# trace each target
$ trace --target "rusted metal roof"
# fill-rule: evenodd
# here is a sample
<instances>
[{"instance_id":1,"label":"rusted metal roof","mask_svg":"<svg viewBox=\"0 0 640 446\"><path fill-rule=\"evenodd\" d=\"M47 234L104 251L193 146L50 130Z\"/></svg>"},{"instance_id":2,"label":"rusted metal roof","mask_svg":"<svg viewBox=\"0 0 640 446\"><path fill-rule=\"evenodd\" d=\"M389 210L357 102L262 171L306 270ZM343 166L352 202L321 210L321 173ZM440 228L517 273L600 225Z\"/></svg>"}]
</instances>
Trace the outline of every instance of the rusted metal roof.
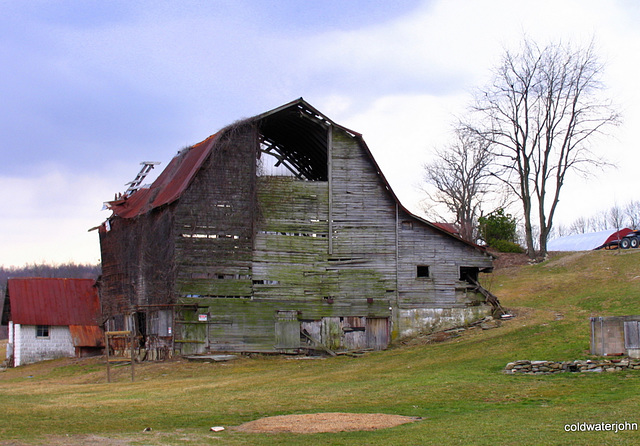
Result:
<instances>
[{"instance_id":1,"label":"rusted metal roof","mask_svg":"<svg viewBox=\"0 0 640 446\"><path fill-rule=\"evenodd\" d=\"M17 324L66 326L73 325L99 325L101 312L97 290L94 279L33 278L9 278L7 284L7 296L9 300L10 315L9 319Z\"/></svg>"},{"instance_id":2,"label":"rusted metal roof","mask_svg":"<svg viewBox=\"0 0 640 446\"><path fill-rule=\"evenodd\" d=\"M129 197L107 203L108 207L117 215L123 218L131 218L145 213L160 206L169 204L179 198L187 187L210 153L217 135L215 134L190 148L182 150L175 156L149 188L142 188L133 193Z\"/></svg>"},{"instance_id":3,"label":"rusted metal roof","mask_svg":"<svg viewBox=\"0 0 640 446\"><path fill-rule=\"evenodd\" d=\"M104 333L101 327L93 325L70 325L69 327L74 347L104 347Z\"/></svg>"},{"instance_id":4,"label":"rusted metal roof","mask_svg":"<svg viewBox=\"0 0 640 446\"><path fill-rule=\"evenodd\" d=\"M360 134L340 126L327 118L301 98L245 121L257 123L264 142L273 145L283 158L298 170L301 176L309 180L327 180L327 151L326 142L328 125L334 125L359 138L363 144ZM117 216L124 218L132 218L146 213L155 208L169 204L178 199L187 188L213 149L217 137L224 132L220 131L190 148L182 150L175 156L149 188L140 188L129 196L106 203L109 209ZM104 224L100 230L106 230ZM370 154L365 144L365 149Z\"/></svg>"},{"instance_id":5,"label":"rusted metal roof","mask_svg":"<svg viewBox=\"0 0 640 446\"><path fill-rule=\"evenodd\" d=\"M459 236L460 232L457 226L457 225L451 223L441 222L432 222L432 224L452 234Z\"/></svg>"}]
</instances>

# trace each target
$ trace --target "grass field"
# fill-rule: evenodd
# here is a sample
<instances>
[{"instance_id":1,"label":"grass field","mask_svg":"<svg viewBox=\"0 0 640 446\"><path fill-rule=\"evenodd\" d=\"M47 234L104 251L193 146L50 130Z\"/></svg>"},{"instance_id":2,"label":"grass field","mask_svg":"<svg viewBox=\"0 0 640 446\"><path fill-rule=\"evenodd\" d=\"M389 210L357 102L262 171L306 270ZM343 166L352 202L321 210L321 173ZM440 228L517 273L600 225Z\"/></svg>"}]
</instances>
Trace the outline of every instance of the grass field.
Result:
<instances>
[{"instance_id":1,"label":"grass field","mask_svg":"<svg viewBox=\"0 0 640 446\"><path fill-rule=\"evenodd\" d=\"M492 330L471 329L462 336L439 344L400 346L358 358L344 357L309 360L279 357L242 358L228 363L193 363L182 361L140 364L136 369L136 381L131 383L128 367L117 368L115 382L107 384L104 364L99 359L50 361L0 372L0 445L46 444L157 445L297 445L301 444L434 445L640 444L640 431L604 432L565 432L566 424L640 422L640 372L583 373L536 376L506 375L500 372L508 362L520 359L568 360L589 358L589 316L640 314L640 250L624 252L598 252L564 255L538 265L504 269L484 278L485 283L517 317ZM313 434L255 434L233 431L235 425L267 416L318 412L382 413L422 417L421 421L383 430ZM215 433L209 431L210 426L225 426L226 431Z\"/></svg>"}]
</instances>

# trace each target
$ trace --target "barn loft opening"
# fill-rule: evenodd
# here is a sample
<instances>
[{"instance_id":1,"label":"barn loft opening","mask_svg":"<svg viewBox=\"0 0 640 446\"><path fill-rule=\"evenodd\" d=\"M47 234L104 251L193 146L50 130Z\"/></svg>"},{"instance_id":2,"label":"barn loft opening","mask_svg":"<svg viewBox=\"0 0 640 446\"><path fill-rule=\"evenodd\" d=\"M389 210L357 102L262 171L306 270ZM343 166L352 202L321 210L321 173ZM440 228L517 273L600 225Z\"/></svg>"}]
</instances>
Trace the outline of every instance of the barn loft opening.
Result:
<instances>
[{"instance_id":1,"label":"barn loft opening","mask_svg":"<svg viewBox=\"0 0 640 446\"><path fill-rule=\"evenodd\" d=\"M328 144L330 121L319 113L301 103L296 104L271 112L258 119L258 128L260 133L259 174L266 175L291 175L301 180L314 181L328 181Z\"/></svg>"}]
</instances>

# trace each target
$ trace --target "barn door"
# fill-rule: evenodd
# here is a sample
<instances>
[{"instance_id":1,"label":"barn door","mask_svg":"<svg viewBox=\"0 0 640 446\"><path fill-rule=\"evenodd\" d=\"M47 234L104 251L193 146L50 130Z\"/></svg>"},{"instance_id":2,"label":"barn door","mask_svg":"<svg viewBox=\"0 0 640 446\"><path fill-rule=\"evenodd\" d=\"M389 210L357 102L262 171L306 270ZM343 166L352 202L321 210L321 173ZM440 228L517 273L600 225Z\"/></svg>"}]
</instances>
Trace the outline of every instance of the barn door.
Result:
<instances>
[{"instance_id":1,"label":"barn door","mask_svg":"<svg viewBox=\"0 0 640 446\"><path fill-rule=\"evenodd\" d=\"M208 315L195 309L186 308L181 311L181 319L175 321L177 334L176 332L175 344L180 350L181 355L201 354L206 352L208 341L208 332L207 328L208 322Z\"/></svg>"},{"instance_id":2,"label":"barn door","mask_svg":"<svg viewBox=\"0 0 640 446\"><path fill-rule=\"evenodd\" d=\"M298 319L298 312L295 310L279 310L276 312L275 333L276 342L275 349L296 349L300 348L300 323Z\"/></svg>"},{"instance_id":3,"label":"barn door","mask_svg":"<svg viewBox=\"0 0 640 446\"><path fill-rule=\"evenodd\" d=\"M640 349L640 321L624 321L624 327L625 349Z\"/></svg>"},{"instance_id":4,"label":"barn door","mask_svg":"<svg viewBox=\"0 0 640 446\"><path fill-rule=\"evenodd\" d=\"M367 318L366 321L366 331L365 329L366 337L367 347L376 350L381 350L386 349L390 341L389 318Z\"/></svg>"}]
</instances>

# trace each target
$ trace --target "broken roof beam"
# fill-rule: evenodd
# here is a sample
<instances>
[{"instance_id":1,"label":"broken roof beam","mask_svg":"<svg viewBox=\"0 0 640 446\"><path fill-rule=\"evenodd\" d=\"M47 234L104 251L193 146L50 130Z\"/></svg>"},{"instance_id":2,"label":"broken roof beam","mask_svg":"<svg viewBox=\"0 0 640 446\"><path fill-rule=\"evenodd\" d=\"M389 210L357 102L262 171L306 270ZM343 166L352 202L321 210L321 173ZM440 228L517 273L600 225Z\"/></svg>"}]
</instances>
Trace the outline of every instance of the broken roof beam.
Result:
<instances>
[{"instance_id":1,"label":"broken roof beam","mask_svg":"<svg viewBox=\"0 0 640 446\"><path fill-rule=\"evenodd\" d=\"M262 143L268 147L267 149L261 149L261 151L270 155L278 159L278 163L282 163L300 179L313 180L321 180L322 176L315 173L315 170L307 155L296 150L290 150L281 144L276 143L263 135L262 139Z\"/></svg>"}]
</instances>

